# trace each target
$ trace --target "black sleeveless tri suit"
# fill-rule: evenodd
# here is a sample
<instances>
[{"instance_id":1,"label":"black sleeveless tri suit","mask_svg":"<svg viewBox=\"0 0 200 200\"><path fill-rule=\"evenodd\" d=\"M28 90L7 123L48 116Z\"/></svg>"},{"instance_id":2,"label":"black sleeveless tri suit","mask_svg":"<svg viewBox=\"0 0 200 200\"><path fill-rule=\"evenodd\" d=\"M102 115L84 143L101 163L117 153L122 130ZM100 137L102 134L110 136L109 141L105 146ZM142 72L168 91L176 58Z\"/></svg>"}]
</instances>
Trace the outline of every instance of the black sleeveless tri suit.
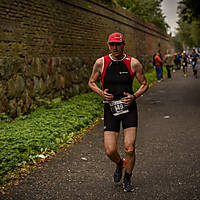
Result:
<instances>
[{"instance_id":1,"label":"black sleeveless tri suit","mask_svg":"<svg viewBox=\"0 0 200 200\"><path fill-rule=\"evenodd\" d=\"M114 96L114 100L120 100L123 96L124 98L124 92L131 94L133 94L132 86L134 77L134 74L131 69L131 61L132 57L125 55L122 60L113 60L110 54L106 56L102 57L103 61L102 71L101 76L101 78L103 89L108 89L108 93L110 93ZM110 106L109 104L105 104L104 109L104 131L112 131L119 132L120 128L120 124L121 120L122 122L123 129L131 127L137 127L138 122L137 111L137 106L135 101L133 101L133 102L129 108L128 107L129 112L118 116L113 116L113 114L111 111Z\"/></svg>"}]
</instances>

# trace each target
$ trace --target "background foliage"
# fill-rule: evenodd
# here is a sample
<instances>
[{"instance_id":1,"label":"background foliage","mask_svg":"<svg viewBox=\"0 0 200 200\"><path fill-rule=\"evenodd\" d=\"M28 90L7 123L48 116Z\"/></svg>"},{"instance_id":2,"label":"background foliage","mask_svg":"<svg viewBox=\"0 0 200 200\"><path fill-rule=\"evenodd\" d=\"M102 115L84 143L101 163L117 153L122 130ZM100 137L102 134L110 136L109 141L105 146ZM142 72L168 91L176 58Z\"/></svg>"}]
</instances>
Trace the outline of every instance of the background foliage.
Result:
<instances>
[{"instance_id":1,"label":"background foliage","mask_svg":"<svg viewBox=\"0 0 200 200\"><path fill-rule=\"evenodd\" d=\"M32 113L28 115L19 117L14 120L11 120L4 115L1 116L0 125L0 184L5 183L11 175L16 170L25 166L30 163L35 164L42 154L44 158L52 154L62 147L72 143L73 140L82 129L88 127L97 119L102 116L103 110L101 97L93 93L89 93L76 96L67 101L62 101L56 98L52 103L47 102L46 106L39 107Z\"/></svg>"},{"instance_id":2,"label":"background foliage","mask_svg":"<svg viewBox=\"0 0 200 200\"><path fill-rule=\"evenodd\" d=\"M176 40L180 41L180 42L184 43L184 46L193 47L200 47L200 36L199 38L200 32L200 8L199 10L200 5L200 1L198 0L181 0L179 3L178 10L178 14L179 18L178 23L178 28L176 36Z\"/></svg>"},{"instance_id":3,"label":"background foliage","mask_svg":"<svg viewBox=\"0 0 200 200\"><path fill-rule=\"evenodd\" d=\"M109 4L118 5L132 12L146 20L154 24L164 31L166 32L169 26L165 21L165 17L163 13L161 8L161 4L163 0L106 0L97 0L105 4Z\"/></svg>"}]
</instances>

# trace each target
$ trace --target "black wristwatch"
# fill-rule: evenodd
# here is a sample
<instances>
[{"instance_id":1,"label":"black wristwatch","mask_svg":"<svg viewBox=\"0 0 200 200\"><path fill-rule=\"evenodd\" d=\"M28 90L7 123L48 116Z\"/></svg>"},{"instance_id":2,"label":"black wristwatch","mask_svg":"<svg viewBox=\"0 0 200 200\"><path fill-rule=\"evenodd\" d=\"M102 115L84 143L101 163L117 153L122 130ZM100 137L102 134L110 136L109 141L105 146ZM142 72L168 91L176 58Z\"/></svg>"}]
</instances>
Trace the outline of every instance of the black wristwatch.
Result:
<instances>
[{"instance_id":1,"label":"black wristwatch","mask_svg":"<svg viewBox=\"0 0 200 200\"><path fill-rule=\"evenodd\" d=\"M137 97L133 94L134 99L135 101Z\"/></svg>"}]
</instances>

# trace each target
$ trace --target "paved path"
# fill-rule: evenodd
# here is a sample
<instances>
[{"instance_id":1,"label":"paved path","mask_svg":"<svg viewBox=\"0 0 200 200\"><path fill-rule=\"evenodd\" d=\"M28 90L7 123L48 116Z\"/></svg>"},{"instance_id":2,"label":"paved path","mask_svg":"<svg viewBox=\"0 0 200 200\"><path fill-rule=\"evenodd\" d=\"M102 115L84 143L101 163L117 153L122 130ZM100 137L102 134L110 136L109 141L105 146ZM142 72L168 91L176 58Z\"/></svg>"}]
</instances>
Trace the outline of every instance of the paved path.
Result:
<instances>
[{"instance_id":1,"label":"paved path","mask_svg":"<svg viewBox=\"0 0 200 200\"><path fill-rule=\"evenodd\" d=\"M98 123L79 143L58 153L52 160L43 164L42 167L32 172L23 182L16 186L12 187L9 194L0 197L0 199L29 200L41 200L45 199L60 200L108 200L122 200L126 199L147 200L200 200L200 147L199 143L200 139L200 78L194 79L190 70L188 78L184 78L181 70L172 74L172 80L166 80L154 86L142 97L138 99L139 113L139 125L137 141L137 157L135 169L133 175L133 181L136 191L132 193L124 193L121 184L115 185L112 180L112 175L116 165L111 163L105 155L103 145L103 122ZM123 134L120 135L120 149L122 150L123 146L121 142Z\"/></svg>"}]
</instances>

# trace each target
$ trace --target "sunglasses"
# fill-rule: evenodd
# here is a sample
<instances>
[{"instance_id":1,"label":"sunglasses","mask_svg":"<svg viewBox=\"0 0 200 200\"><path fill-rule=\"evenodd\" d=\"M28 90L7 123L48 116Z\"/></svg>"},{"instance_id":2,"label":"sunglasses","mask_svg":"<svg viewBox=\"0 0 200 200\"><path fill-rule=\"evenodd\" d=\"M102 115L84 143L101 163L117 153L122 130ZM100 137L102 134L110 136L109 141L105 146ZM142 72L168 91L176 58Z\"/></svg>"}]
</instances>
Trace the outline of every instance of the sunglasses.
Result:
<instances>
[{"instance_id":1,"label":"sunglasses","mask_svg":"<svg viewBox=\"0 0 200 200\"><path fill-rule=\"evenodd\" d=\"M118 42L110 42L109 45L112 46L116 46L114 45L119 46L120 46L124 43Z\"/></svg>"}]
</instances>

